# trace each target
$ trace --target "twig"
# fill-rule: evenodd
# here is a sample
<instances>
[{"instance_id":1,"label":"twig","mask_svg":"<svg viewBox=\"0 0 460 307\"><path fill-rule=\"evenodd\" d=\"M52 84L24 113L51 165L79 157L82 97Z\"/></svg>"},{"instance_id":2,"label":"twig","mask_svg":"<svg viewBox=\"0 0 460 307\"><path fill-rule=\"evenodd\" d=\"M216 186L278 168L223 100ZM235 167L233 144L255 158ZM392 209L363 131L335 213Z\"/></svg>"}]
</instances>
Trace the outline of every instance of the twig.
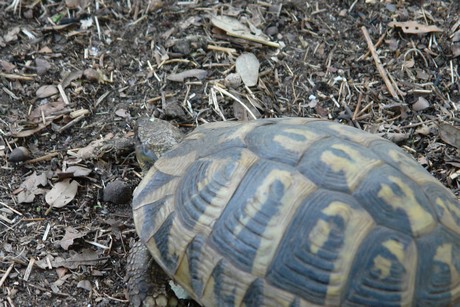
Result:
<instances>
[{"instance_id":1,"label":"twig","mask_svg":"<svg viewBox=\"0 0 460 307\"><path fill-rule=\"evenodd\" d=\"M0 287L2 287L4 282L5 282L6 279L13 268L14 265L14 261L8 268L0 280Z\"/></svg>"},{"instance_id":2,"label":"twig","mask_svg":"<svg viewBox=\"0 0 460 307\"><path fill-rule=\"evenodd\" d=\"M214 89L224 95L231 98L237 102L246 109L246 111L254 118L252 119L257 119L257 118L250 109L246 106L244 102L243 102L235 96L223 89L216 86L213 86L213 90Z\"/></svg>"},{"instance_id":3,"label":"twig","mask_svg":"<svg viewBox=\"0 0 460 307\"><path fill-rule=\"evenodd\" d=\"M376 51L366 27L362 26L364 27L361 28L363 33L369 49L371 53L380 75L384 81L385 84L388 90L394 99L400 100L399 99L399 98L391 83L389 79L386 71L383 67L379 58Z\"/></svg>"},{"instance_id":4,"label":"twig","mask_svg":"<svg viewBox=\"0 0 460 307\"><path fill-rule=\"evenodd\" d=\"M24 274L23 280L26 281L28 281L29 278L33 268L35 262L35 258L31 257L29 260L29 261L28 265Z\"/></svg>"},{"instance_id":5,"label":"twig","mask_svg":"<svg viewBox=\"0 0 460 307\"><path fill-rule=\"evenodd\" d=\"M63 84L58 84L58 86L57 87L62 99L63 99L63 100L65 104L65 105L69 105L70 103L70 102L66 94L62 85Z\"/></svg>"},{"instance_id":6,"label":"twig","mask_svg":"<svg viewBox=\"0 0 460 307\"><path fill-rule=\"evenodd\" d=\"M386 36L386 32L382 34L379 39L375 44L375 48L379 48L382 43L383 43L384 39ZM368 51L363 55L358 58L357 61L363 60L367 58L370 55L371 51Z\"/></svg>"},{"instance_id":7,"label":"twig","mask_svg":"<svg viewBox=\"0 0 460 307\"><path fill-rule=\"evenodd\" d=\"M233 48L229 48L223 47L212 45L208 45L207 48L209 50L224 52L230 55L232 54L236 54L237 52L237 50Z\"/></svg>"},{"instance_id":8,"label":"twig","mask_svg":"<svg viewBox=\"0 0 460 307\"><path fill-rule=\"evenodd\" d=\"M354 121L356 121L357 115L360 110L362 102L363 96L361 92L360 92L358 97L357 106L356 104L355 110L353 114L352 119Z\"/></svg>"},{"instance_id":9,"label":"twig","mask_svg":"<svg viewBox=\"0 0 460 307\"><path fill-rule=\"evenodd\" d=\"M20 212L11 207L5 203L1 202L0 201L0 205L1 205L7 208L12 211L18 215L22 216L24 215Z\"/></svg>"},{"instance_id":10,"label":"twig","mask_svg":"<svg viewBox=\"0 0 460 307\"><path fill-rule=\"evenodd\" d=\"M33 159L25 161L25 164L31 164L39 162L51 160L54 157L60 154L58 153L60 152L52 152L40 157Z\"/></svg>"}]
</instances>

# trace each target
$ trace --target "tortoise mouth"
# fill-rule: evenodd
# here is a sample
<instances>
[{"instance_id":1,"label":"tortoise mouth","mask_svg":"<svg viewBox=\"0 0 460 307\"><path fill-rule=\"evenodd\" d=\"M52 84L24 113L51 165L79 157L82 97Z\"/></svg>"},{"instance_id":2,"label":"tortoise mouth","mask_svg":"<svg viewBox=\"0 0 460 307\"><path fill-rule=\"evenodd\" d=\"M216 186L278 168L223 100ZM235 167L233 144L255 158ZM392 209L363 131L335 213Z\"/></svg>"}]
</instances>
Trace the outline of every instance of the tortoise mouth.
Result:
<instances>
[{"instance_id":1,"label":"tortoise mouth","mask_svg":"<svg viewBox=\"0 0 460 307\"><path fill-rule=\"evenodd\" d=\"M148 146L144 144L138 143L135 148L135 152L137 161L141 168L144 173L146 173L154 164L159 158L159 155L153 150Z\"/></svg>"}]
</instances>

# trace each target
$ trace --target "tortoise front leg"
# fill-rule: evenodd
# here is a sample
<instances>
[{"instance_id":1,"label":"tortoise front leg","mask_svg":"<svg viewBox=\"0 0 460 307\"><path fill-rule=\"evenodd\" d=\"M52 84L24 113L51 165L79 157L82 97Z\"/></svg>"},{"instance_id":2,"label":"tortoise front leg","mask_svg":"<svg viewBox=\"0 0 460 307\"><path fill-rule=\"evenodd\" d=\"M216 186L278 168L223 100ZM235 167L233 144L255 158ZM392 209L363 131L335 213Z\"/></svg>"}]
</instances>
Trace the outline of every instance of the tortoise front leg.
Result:
<instances>
[{"instance_id":1,"label":"tortoise front leg","mask_svg":"<svg viewBox=\"0 0 460 307\"><path fill-rule=\"evenodd\" d=\"M138 241L132 247L128 256L127 263L127 268L126 279L130 305L135 307L146 306L168 306L168 297L166 293L166 286L169 280L169 278L155 262L145 245ZM171 298L169 304L174 305L174 300L177 305L177 299L172 297Z\"/></svg>"}]
</instances>

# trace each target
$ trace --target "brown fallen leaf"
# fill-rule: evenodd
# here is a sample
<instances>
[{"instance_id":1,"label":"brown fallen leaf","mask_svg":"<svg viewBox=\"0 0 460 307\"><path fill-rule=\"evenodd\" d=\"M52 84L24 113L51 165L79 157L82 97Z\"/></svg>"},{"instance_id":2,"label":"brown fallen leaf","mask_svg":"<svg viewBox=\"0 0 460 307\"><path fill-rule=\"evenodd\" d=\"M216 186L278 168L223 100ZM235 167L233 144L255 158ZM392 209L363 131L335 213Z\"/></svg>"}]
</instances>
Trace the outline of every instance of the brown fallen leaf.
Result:
<instances>
[{"instance_id":1,"label":"brown fallen leaf","mask_svg":"<svg viewBox=\"0 0 460 307\"><path fill-rule=\"evenodd\" d=\"M185 79L194 77L200 80L202 80L207 77L208 72L206 70L198 69L191 69L189 70L183 71L179 73L171 74L167 77L168 80L173 81L180 82L184 82Z\"/></svg>"},{"instance_id":2,"label":"brown fallen leaf","mask_svg":"<svg viewBox=\"0 0 460 307\"><path fill-rule=\"evenodd\" d=\"M388 25L391 27L396 27L401 28L401 29L404 33L411 34L421 34L433 32L442 32L444 31L440 28L434 25L424 25L419 23L415 21L409 21L405 22L390 22Z\"/></svg>"},{"instance_id":3,"label":"brown fallen leaf","mask_svg":"<svg viewBox=\"0 0 460 307\"><path fill-rule=\"evenodd\" d=\"M451 38L452 43L451 47L452 55L453 57L457 57L460 56L460 30L457 30L452 36L452 40Z\"/></svg>"},{"instance_id":4,"label":"brown fallen leaf","mask_svg":"<svg viewBox=\"0 0 460 307\"><path fill-rule=\"evenodd\" d=\"M49 97L53 95L55 95L59 92L56 86L52 85L43 85L45 86L41 86L36 92L37 99L38 98L44 98Z\"/></svg>"},{"instance_id":5,"label":"brown fallen leaf","mask_svg":"<svg viewBox=\"0 0 460 307\"><path fill-rule=\"evenodd\" d=\"M5 42L9 42L14 41L18 39L18 34L19 34L21 30L19 26L17 26L8 31L3 37Z\"/></svg>"},{"instance_id":6,"label":"brown fallen leaf","mask_svg":"<svg viewBox=\"0 0 460 307\"><path fill-rule=\"evenodd\" d=\"M11 132L11 136L21 138L30 136L46 128L52 121L48 121L44 124L42 123L38 123L36 127L31 129L19 131L17 132Z\"/></svg>"},{"instance_id":7,"label":"brown fallen leaf","mask_svg":"<svg viewBox=\"0 0 460 307\"><path fill-rule=\"evenodd\" d=\"M80 280L77 285L77 288L81 288L85 290L90 291L92 290L92 286L90 281L88 280Z\"/></svg>"},{"instance_id":8,"label":"brown fallen leaf","mask_svg":"<svg viewBox=\"0 0 460 307\"><path fill-rule=\"evenodd\" d=\"M79 231L69 226L69 227L66 228L66 231L64 236L59 242L60 246L65 250L69 250L67 249L73 244L75 239L81 238L85 236L88 233L84 231L83 232L79 232Z\"/></svg>"},{"instance_id":9,"label":"brown fallen leaf","mask_svg":"<svg viewBox=\"0 0 460 307\"><path fill-rule=\"evenodd\" d=\"M446 123L443 123L439 124L439 135L442 140L446 143L457 148L458 149L460 149L460 128Z\"/></svg>"},{"instance_id":10,"label":"brown fallen leaf","mask_svg":"<svg viewBox=\"0 0 460 307\"><path fill-rule=\"evenodd\" d=\"M72 175L72 177L84 177L89 175L92 171L91 169L82 166L74 165L72 166L71 166L66 169L66 173L71 173Z\"/></svg>"},{"instance_id":11,"label":"brown fallen leaf","mask_svg":"<svg viewBox=\"0 0 460 307\"><path fill-rule=\"evenodd\" d=\"M11 63L4 60L0 60L0 70L5 72L7 73L11 73L16 67L15 65Z\"/></svg>"},{"instance_id":12,"label":"brown fallen leaf","mask_svg":"<svg viewBox=\"0 0 460 307\"><path fill-rule=\"evenodd\" d=\"M39 260L34 263L38 266L43 269L50 269L48 263L50 263L52 268L57 268L62 267L70 269L75 269L83 265L88 265L93 266L102 265L107 262L108 258L100 258L96 251L85 249L78 253L74 253L71 257L67 258L57 257L55 258L51 255L47 255L46 257Z\"/></svg>"},{"instance_id":13,"label":"brown fallen leaf","mask_svg":"<svg viewBox=\"0 0 460 307\"><path fill-rule=\"evenodd\" d=\"M98 139L93 141L85 147L84 148L80 148L75 155L76 157L84 160L89 159L93 159L97 158L98 155L102 149L106 141L107 141L113 138L114 136L111 132L104 137L104 139Z\"/></svg>"},{"instance_id":14,"label":"brown fallen leaf","mask_svg":"<svg viewBox=\"0 0 460 307\"><path fill-rule=\"evenodd\" d=\"M72 274L67 274L62 276L61 275L58 279L51 284L54 285L56 287L61 287L66 281L68 279L74 275ZM62 270L66 270L66 271L68 270L64 268L60 268ZM57 268L56 272L58 270Z\"/></svg>"},{"instance_id":15,"label":"brown fallen leaf","mask_svg":"<svg viewBox=\"0 0 460 307\"><path fill-rule=\"evenodd\" d=\"M240 22L238 19L226 16L212 16L211 21L212 25L224 31L227 35L259 43L267 45L271 47L279 48L280 44L270 41L269 37L260 30L257 35L253 33L250 28Z\"/></svg>"},{"instance_id":16,"label":"brown fallen leaf","mask_svg":"<svg viewBox=\"0 0 460 307\"><path fill-rule=\"evenodd\" d=\"M35 60L36 66L36 70L38 75L43 75L51 68L51 64L47 61L43 59L38 58Z\"/></svg>"},{"instance_id":17,"label":"brown fallen leaf","mask_svg":"<svg viewBox=\"0 0 460 307\"><path fill-rule=\"evenodd\" d=\"M39 175L37 175L35 171L33 174L27 177L17 190L19 192L18 197L18 203L32 203L36 195L43 194L45 190L38 186L47 186L48 182L45 172Z\"/></svg>"},{"instance_id":18,"label":"brown fallen leaf","mask_svg":"<svg viewBox=\"0 0 460 307\"><path fill-rule=\"evenodd\" d=\"M83 76L83 71L81 70L76 70L78 71L73 71L68 73L63 79L61 82L62 87L65 88L73 81L79 79Z\"/></svg>"},{"instance_id":19,"label":"brown fallen leaf","mask_svg":"<svg viewBox=\"0 0 460 307\"><path fill-rule=\"evenodd\" d=\"M56 183L52 189L45 195L45 201L52 207L59 208L63 207L73 200L77 192L78 188L78 183L74 180L68 179Z\"/></svg>"},{"instance_id":20,"label":"brown fallen leaf","mask_svg":"<svg viewBox=\"0 0 460 307\"><path fill-rule=\"evenodd\" d=\"M65 108L65 104L63 100L61 99L56 100L58 101L53 101L39 106L34 109L30 114L28 118L31 122L37 123L41 123L43 121L43 117L47 117L55 113L64 109Z\"/></svg>"},{"instance_id":21,"label":"brown fallen leaf","mask_svg":"<svg viewBox=\"0 0 460 307\"><path fill-rule=\"evenodd\" d=\"M420 96L416 102L412 104L412 109L415 111L421 111L426 109L430 107L430 103L423 97Z\"/></svg>"}]
</instances>

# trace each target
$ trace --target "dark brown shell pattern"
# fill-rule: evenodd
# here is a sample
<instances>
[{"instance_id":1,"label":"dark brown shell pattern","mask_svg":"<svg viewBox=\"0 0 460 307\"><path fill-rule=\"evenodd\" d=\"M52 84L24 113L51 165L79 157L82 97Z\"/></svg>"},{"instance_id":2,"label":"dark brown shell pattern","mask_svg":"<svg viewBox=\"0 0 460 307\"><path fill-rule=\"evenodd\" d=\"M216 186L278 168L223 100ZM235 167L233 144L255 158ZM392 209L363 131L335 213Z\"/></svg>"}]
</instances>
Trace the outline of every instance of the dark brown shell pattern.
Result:
<instances>
[{"instance_id":1,"label":"dark brown shell pattern","mask_svg":"<svg viewBox=\"0 0 460 307\"><path fill-rule=\"evenodd\" d=\"M220 122L201 126L155 163L136 190L133 203L134 218L139 236L165 271L188 291L197 302L207 306L433 306L460 305L460 207L458 198L397 146L382 138L338 123L300 118L287 118L239 122Z\"/></svg>"}]
</instances>

